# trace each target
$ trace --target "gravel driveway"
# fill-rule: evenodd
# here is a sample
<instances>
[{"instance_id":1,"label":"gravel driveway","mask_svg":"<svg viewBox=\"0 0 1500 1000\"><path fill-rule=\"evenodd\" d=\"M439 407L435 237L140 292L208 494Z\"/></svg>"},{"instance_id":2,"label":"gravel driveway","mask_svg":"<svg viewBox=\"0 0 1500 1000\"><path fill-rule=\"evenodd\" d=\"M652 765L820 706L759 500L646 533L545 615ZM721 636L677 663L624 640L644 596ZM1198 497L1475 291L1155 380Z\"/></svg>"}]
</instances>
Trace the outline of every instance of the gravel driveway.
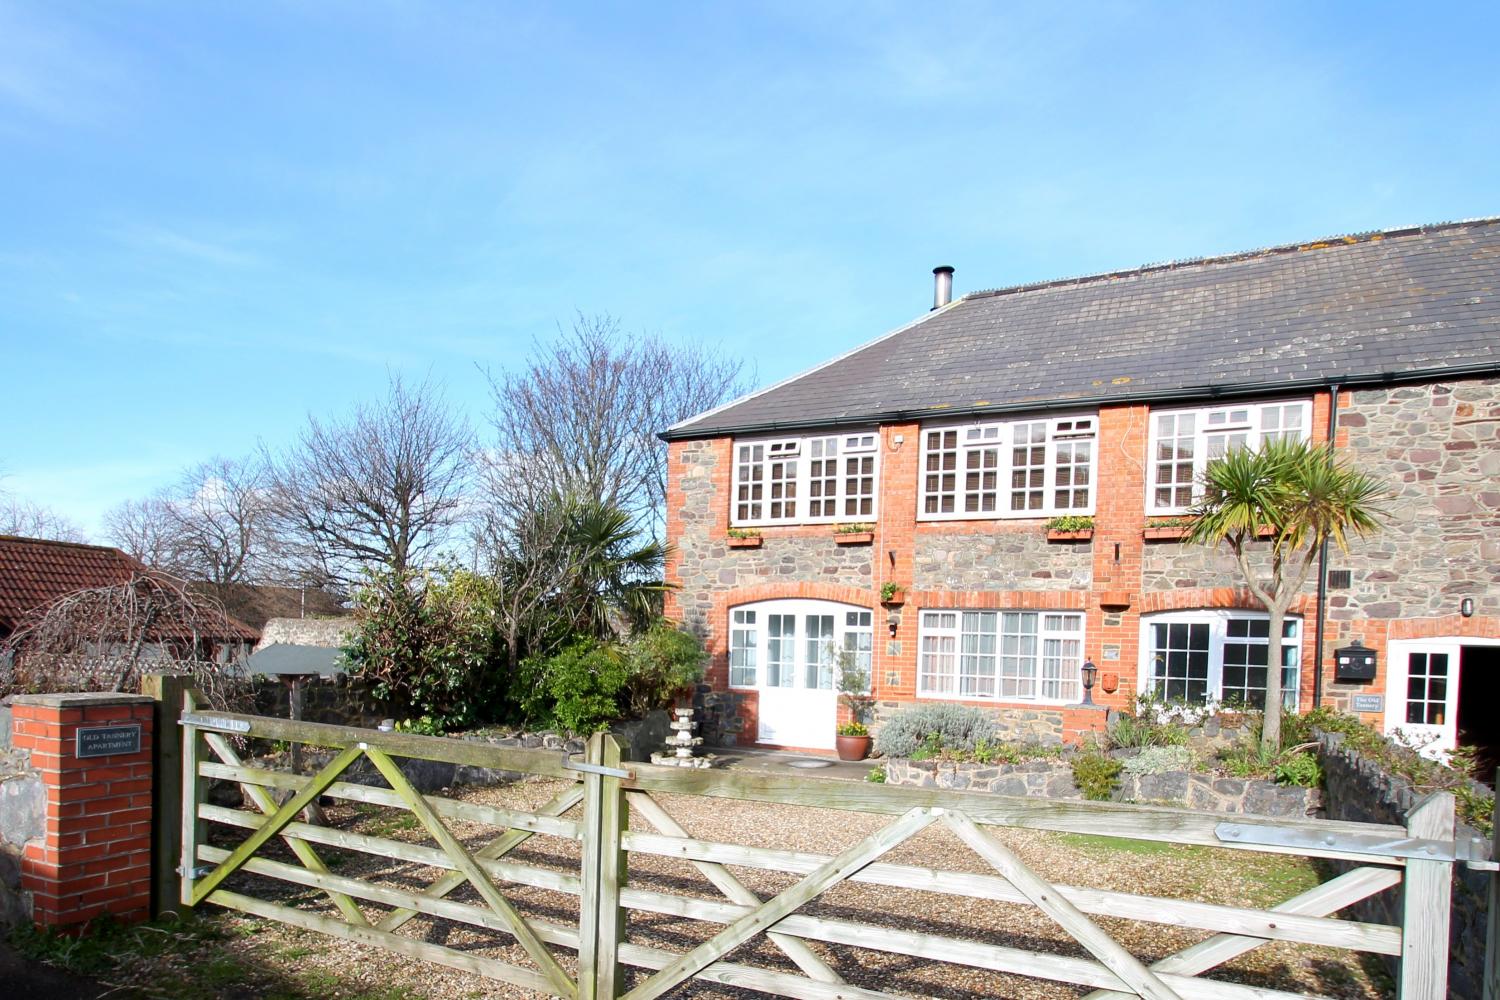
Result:
<instances>
[{"instance_id":1,"label":"gravel driveway","mask_svg":"<svg viewBox=\"0 0 1500 1000\"><path fill-rule=\"evenodd\" d=\"M1033 869L1053 882L1228 904L1267 906L1314 886L1321 878L1307 859L1006 829L998 835ZM1086 958L1083 950L1047 917L1033 907L845 882L797 912ZM379 988L415 998L536 997L526 990L370 948L236 915L246 945L294 956L296 962L347 985L350 997ZM889 816L698 797L660 795L656 800L696 838L834 855L893 820ZM1084 989L869 950L808 942L850 984L907 996L964 999L980 997L1048 998L1083 995ZM1265 945L1217 971L1219 977L1259 986L1339 998L1380 998L1393 993L1374 957L1278 942ZM884 856L886 861L964 872L994 872L947 830L936 824ZM419 916L406 924L403 933L529 967L518 945L502 934ZM632 853L629 883L636 888L721 900L722 896L687 862ZM626 938L634 944L684 951L721 929L721 925L631 910ZM1147 964L1210 935L1152 924L1101 917L1100 923ZM418 866L321 848L338 872L420 892L439 872ZM403 812L340 805L328 810L329 824L417 843L431 843ZM535 779L462 793L466 801L535 810L563 786L558 781ZM577 922L577 899L571 895L510 885L505 894L525 914L561 924ZM537 835L506 859L577 873L579 844ZM246 874L232 879L232 888L333 913L326 896ZM735 962L797 971L763 935L729 956ZM739 880L764 898L796 882L793 875L734 867ZM676 997L747 997L764 995L690 981L669 995ZM456 822L453 830L474 849L494 838L495 829ZM466 886L449 898L477 903L477 896ZM571 952L560 951L560 961L572 972ZM633 815L632 826L650 829Z\"/></svg>"}]
</instances>

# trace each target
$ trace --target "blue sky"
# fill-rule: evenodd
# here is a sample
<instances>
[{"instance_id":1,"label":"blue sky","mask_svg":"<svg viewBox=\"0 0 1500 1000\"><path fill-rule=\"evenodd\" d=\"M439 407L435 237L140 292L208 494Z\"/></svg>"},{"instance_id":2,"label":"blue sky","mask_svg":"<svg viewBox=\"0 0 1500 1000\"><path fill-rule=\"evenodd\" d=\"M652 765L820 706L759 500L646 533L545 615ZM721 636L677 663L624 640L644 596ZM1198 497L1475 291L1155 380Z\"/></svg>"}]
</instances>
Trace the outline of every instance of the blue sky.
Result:
<instances>
[{"instance_id":1,"label":"blue sky","mask_svg":"<svg viewBox=\"0 0 1500 1000\"><path fill-rule=\"evenodd\" d=\"M96 534L103 510L165 484L190 462L289 439L309 412L336 412L383 389L387 369L437 376L480 423L487 398L480 366L511 366L580 309L680 342L705 341L753 361L760 383L775 381L915 317L930 303L932 266L954 264L958 291L1398 225L1500 213L1500 82L1481 40L1497 37L1500 7L1398 4L816 4L22 3L0 0L0 389L5 398L0 487L62 512Z\"/></svg>"}]
</instances>

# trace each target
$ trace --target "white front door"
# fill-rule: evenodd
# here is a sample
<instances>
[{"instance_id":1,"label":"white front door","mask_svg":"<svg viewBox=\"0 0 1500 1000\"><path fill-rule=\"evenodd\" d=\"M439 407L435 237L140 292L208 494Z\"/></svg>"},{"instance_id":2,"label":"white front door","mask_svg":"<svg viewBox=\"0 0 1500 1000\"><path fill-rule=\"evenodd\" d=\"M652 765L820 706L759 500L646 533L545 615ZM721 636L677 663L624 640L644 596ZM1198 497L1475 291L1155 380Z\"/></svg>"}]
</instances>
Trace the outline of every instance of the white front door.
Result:
<instances>
[{"instance_id":1,"label":"white front door","mask_svg":"<svg viewBox=\"0 0 1500 1000\"><path fill-rule=\"evenodd\" d=\"M742 606L731 611L731 685L755 688L758 692L757 742L794 748L831 749L835 746L840 651L847 650L859 667L868 672L872 645L872 611L832 602L807 600L777 600Z\"/></svg>"},{"instance_id":2,"label":"white front door","mask_svg":"<svg viewBox=\"0 0 1500 1000\"><path fill-rule=\"evenodd\" d=\"M1399 640L1390 642L1388 650L1388 679L1386 689L1386 732L1398 737L1427 756L1439 760L1455 748L1461 647L1457 640Z\"/></svg>"}]
</instances>

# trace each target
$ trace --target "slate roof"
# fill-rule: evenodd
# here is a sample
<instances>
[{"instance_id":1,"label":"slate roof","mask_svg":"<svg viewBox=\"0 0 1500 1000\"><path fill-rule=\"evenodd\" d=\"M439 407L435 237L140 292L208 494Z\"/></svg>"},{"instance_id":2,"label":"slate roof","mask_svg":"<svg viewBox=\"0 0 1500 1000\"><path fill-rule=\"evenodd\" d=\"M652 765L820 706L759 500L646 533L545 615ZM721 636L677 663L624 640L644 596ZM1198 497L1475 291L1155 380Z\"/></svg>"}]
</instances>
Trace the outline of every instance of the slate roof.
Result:
<instances>
[{"instance_id":1,"label":"slate roof","mask_svg":"<svg viewBox=\"0 0 1500 1000\"><path fill-rule=\"evenodd\" d=\"M1365 234L970 294L905 326L808 372L676 425L661 435L668 440L790 428L828 426L1138 401L1297 391L1320 385L1381 383L1479 372L1500 374L1500 217Z\"/></svg>"},{"instance_id":2,"label":"slate roof","mask_svg":"<svg viewBox=\"0 0 1500 1000\"><path fill-rule=\"evenodd\" d=\"M245 661L244 668L250 675L283 676L309 676L332 677L346 672L342 650L335 648L278 643L258 649Z\"/></svg>"},{"instance_id":3,"label":"slate roof","mask_svg":"<svg viewBox=\"0 0 1500 1000\"><path fill-rule=\"evenodd\" d=\"M45 606L65 595L77 591L125 583L135 575L151 572L146 566L123 551L113 547L0 535L0 639L12 633L31 611ZM230 635L211 637L250 640L258 639L258 631L231 617L227 620Z\"/></svg>"}]
</instances>

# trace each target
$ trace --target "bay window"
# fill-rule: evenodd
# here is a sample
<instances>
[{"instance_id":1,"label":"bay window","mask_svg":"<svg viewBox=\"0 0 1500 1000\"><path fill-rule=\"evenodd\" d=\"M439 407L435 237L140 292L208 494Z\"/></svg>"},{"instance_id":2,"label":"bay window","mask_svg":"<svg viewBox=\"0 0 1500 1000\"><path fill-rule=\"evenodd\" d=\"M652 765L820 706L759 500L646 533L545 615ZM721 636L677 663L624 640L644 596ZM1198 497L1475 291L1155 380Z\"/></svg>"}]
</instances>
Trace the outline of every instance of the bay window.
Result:
<instances>
[{"instance_id":1,"label":"bay window","mask_svg":"<svg viewBox=\"0 0 1500 1000\"><path fill-rule=\"evenodd\" d=\"M1166 701L1200 704L1226 701L1264 710L1269 662L1269 618L1263 613L1232 611L1202 611L1154 615L1143 619L1141 692ZM1299 679L1301 620L1290 616L1283 622L1282 683L1284 704L1291 710L1296 708Z\"/></svg>"},{"instance_id":2,"label":"bay window","mask_svg":"<svg viewBox=\"0 0 1500 1000\"><path fill-rule=\"evenodd\" d=\"M993 422L923 428L922 441L919 520L1052 516L1058 514L1085 514L1092 513L1097 420L1093 415L1063 418Z\"/></svg>"},{"instance_id":3,"label":"bay window","mask_svg":"<svg viewBox=\"0 0 1500 1000\"><path fill-rule=\"evenodd\" d=\"M872 520L876 515L877 466L879 436L874 430L849 434L740 440L734 442L732 525L758 525Z\"/></svg>"},{"instance_id":4,"label":"bay window","mask_svg":"<svg viewBox=\"0 0 1500 1000\"><path fill-rule=\"evenodd\" d=\"M960 610L922 610L919 629L918 694L926 697L1074 703L1081 698L1080 671L1082 662L1083 620L1082 613Z\"/></svg>"},{"instance_id":5,"label":"bay window","mask_svg":"<svg viewBox=\"0 0 1500 1000\"><path fill-rule=\"evenodd\" d=\"M1151 460L1148 484L1147 512L1153 514L1183 514L1202 497L1202 480L1207 464L1237 447L1257 448L1265 442L1282 438L1307 439L1310 434L1311 404L1305 401L1246 404L1152 412L1149 448Z\"/></svg>"}]
</instances>

